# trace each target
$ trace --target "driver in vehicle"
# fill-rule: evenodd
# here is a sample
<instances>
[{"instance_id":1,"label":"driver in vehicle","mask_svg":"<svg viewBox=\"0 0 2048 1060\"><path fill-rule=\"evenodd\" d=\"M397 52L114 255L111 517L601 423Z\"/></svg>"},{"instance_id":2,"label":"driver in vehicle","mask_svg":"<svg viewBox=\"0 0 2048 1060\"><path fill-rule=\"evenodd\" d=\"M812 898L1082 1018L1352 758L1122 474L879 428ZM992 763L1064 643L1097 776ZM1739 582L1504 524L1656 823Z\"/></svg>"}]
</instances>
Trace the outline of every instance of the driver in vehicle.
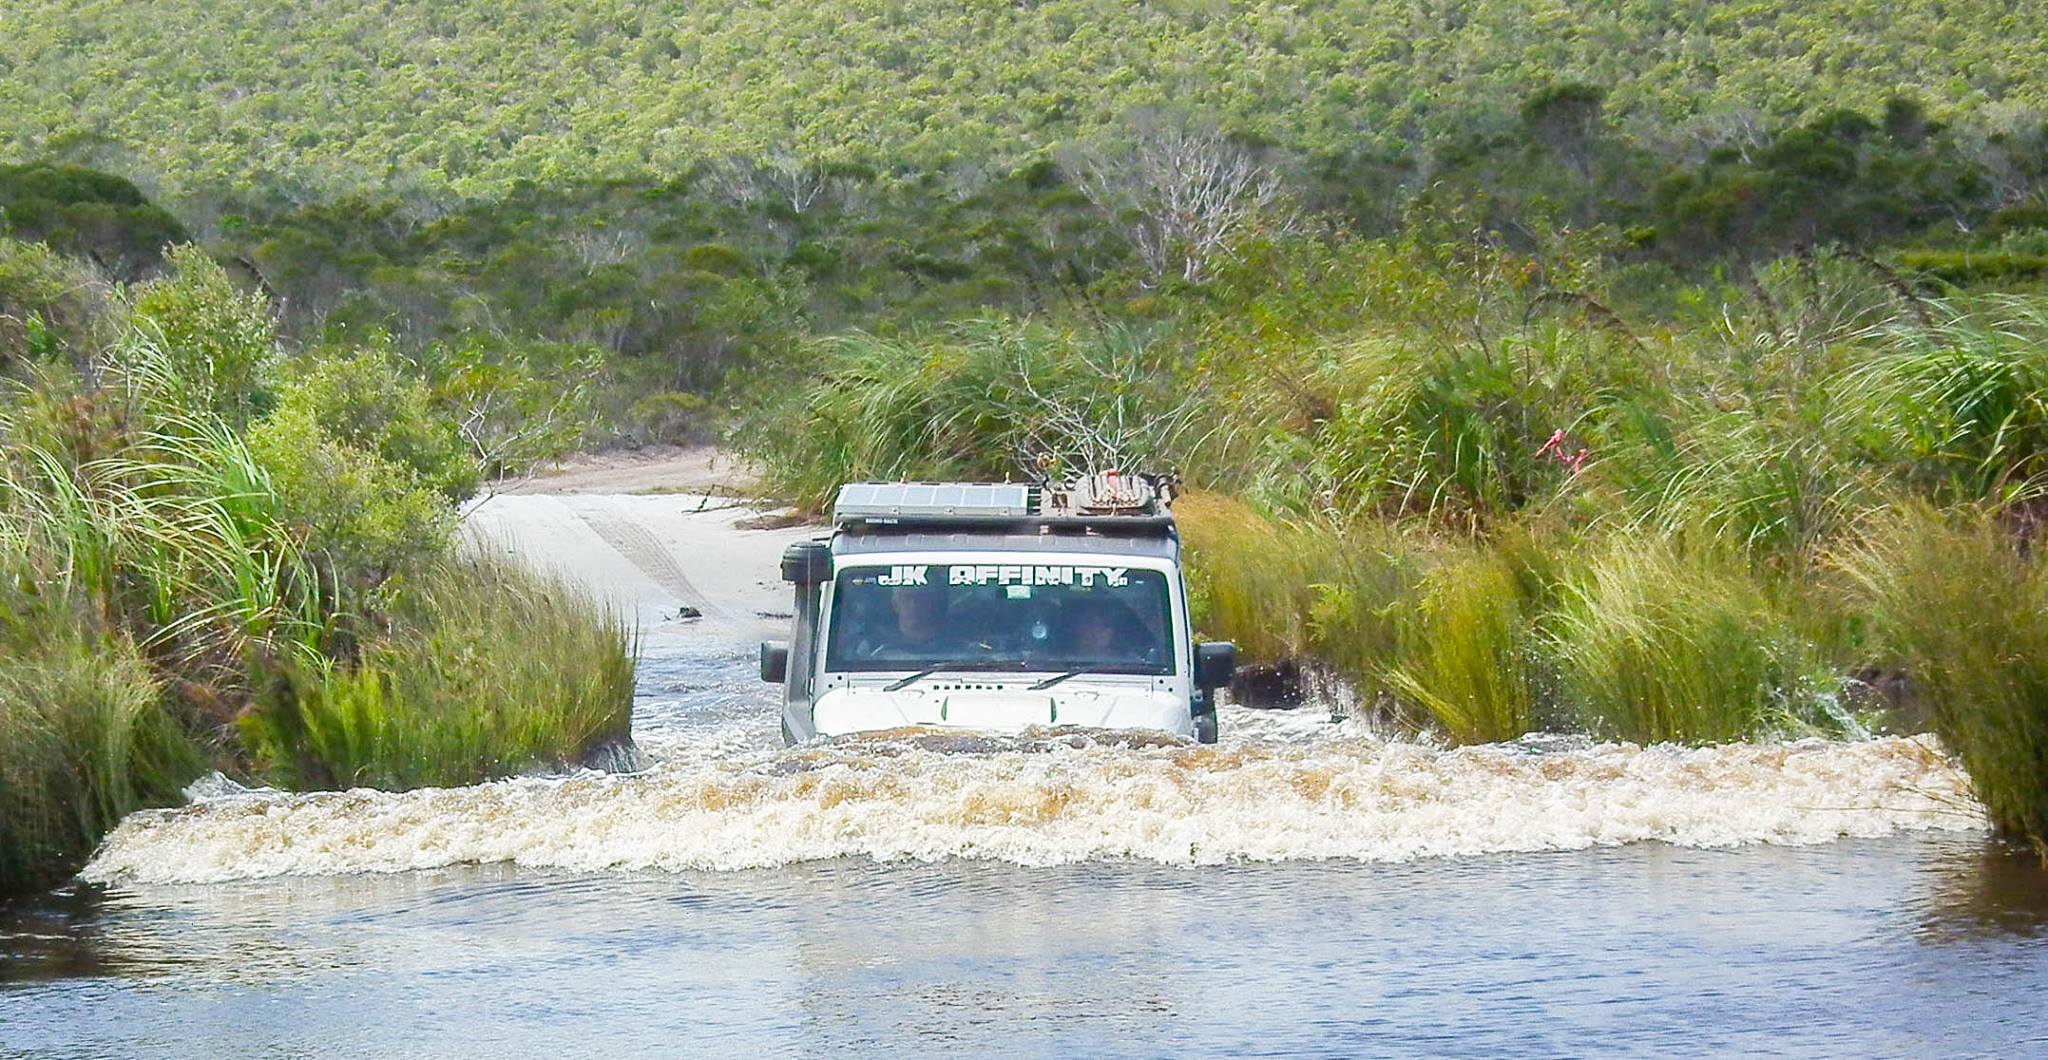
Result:
<instances>
[{"instance_id":1,"label":"driver in vehicle","mask_svg":"<svg viewBox=\"0 0 2048 1060\"><path fill-rule=\"evenodd\" d=\"M877 630L872 639L859 646L858 654L870 658L930 659L944 654L947 619L947 606L943 588L936 586L896 589L888 593L888 603L895 627Z\"/></svg>"}]
</instances>

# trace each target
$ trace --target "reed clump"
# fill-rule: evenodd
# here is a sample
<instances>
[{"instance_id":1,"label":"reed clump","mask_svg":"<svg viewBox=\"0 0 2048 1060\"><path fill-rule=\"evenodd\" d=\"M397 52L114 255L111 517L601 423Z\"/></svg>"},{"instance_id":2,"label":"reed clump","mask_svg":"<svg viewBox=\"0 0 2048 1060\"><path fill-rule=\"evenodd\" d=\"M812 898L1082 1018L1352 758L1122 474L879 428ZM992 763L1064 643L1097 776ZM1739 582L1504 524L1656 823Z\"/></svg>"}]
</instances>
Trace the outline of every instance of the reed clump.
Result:
<instances>
[{"instance_id":1,"label":"reed clump","mask_svg":"<svg viewBox=\"0 0 2048 1060\"><path fill-rule=\"evenodd\" d=\"M23 590L10 573L5 621L0 623L0 895L61 880L119 819L135 807L172 801L206 761L205 748L173 711L165 709L165 687L133 642L120 632L100 629L89 618L72 613L81 603L62 591Z\"/></svg>"},{"instance_id":2,"label":"reed clump","mask_svg":"<svg viewBox=\"0 0 2048 1060\"><path fill-rule=\"evenodd\" d=\"M1940 512L1918 506L1878 528L1845 559L1878 638L1877 662L1904 673L1930 711L1935 729L1967 769L1976 793L1997 828L2040 845L2048 841L2048 574L2034 550L1982 512Z\"/></svg>"},{"instance_id":3,"label":"reed clump","mask_svg":"<svg viewBox=\"0 0 2048 1060\"><path fill-rule=\"evenodd\" d=\"M1215 494L1188 494L1175 502L1177 521L1190 557L1190 591L1196 625L1229 633L1239 639L1241 649L1254 656L1274 659L1303 654L1310 646L1310 613L1326 543L1324 537L1311 529L1267 518L1242 501Z\"/></svg>"},{"instance_id":4,"label":"reed clump","mask_svg":"<svg viewBox=\"0 0 2048 1060\"><path fill-rule=\"evenodd\" d=\"M1394 696L1420 710L1451 742L1464 744L1495 742L1517 738L1538 726L1540 678L1532 609L1515 570L1497 553L1475 549L1430 569L1400 603L1396 649L1376 670L1381 682Z\"/></svg>"}]
</instances>

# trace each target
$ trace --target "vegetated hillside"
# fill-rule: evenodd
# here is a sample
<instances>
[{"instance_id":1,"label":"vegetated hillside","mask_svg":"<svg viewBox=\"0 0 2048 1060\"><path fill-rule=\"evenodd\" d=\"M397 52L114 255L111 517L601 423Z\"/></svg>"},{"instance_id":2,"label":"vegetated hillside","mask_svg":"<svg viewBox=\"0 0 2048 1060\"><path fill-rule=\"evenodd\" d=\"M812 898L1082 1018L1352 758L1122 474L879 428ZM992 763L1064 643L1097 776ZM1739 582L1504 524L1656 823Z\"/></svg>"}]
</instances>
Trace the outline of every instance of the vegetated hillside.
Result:
<instances>
[{"instance_id":1,"label":"vegetated hillside","mask_svg":"<svg viewBox=\"0 0 2048 1060\"><path fill-rule=\"evenodd\" d=\"M1730 130L1777 127L1837 106L1871 109L1896 92L1922 99L1936 117L2048 104L2048 6L2037 0L1832 0L1792 5L1646 0L1599 6L1539 0L1314 0L1296 4L1074 0L1007 4L954 2L645 4L600 0L468 4L443 0L277 5L235 0L167 0L148 9L75 0L13 0L0 33L0 157L64 154L127 172L160 171L172 189L288 181L329 191L397 178L477 191L513 182L668 172L710 155L841 154L865 160L1014 157L1109 126L1136 108L1166 103L1209 115L1231 130L1315 155L1428 154L1441 139L1509 126L1530 91L1561 80L1609 85L1612 114L1674 148L1723 142Z\"/></svg>"}]
</instances>

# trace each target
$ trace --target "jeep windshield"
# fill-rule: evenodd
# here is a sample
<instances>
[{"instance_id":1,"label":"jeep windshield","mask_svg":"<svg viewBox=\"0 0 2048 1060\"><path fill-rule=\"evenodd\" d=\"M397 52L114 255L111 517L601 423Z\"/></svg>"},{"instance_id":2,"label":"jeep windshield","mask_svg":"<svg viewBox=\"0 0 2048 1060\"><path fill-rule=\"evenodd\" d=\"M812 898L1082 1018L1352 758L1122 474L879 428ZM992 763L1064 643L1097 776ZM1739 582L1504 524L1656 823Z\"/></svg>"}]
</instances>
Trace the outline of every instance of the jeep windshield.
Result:
<instances>
[{"instance_id":1,"label":"jeep windshield","mask_svg":"<svg viewBox=\"0 0 2048 1060\"><path fill-rule=\"evenodd\" d=\"M963 563L842 568L834 582L825 669L834 672L981 670L1163 675L1175 673L1167 578L1163 572L1103 566Z\"/></svg>"}]
</instances>

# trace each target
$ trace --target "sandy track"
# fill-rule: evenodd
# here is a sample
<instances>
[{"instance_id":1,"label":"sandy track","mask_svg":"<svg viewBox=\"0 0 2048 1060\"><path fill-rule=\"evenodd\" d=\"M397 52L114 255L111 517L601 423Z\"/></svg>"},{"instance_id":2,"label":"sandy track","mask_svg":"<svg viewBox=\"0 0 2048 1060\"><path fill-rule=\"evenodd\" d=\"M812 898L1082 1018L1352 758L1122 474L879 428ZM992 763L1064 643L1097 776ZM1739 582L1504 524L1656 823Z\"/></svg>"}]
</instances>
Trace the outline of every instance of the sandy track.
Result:
<instances>
[{"instance_id":1,"label":"sandy track","mask_svg":"<svg viewBox=\"0 0 2048 1060\"><path fill-rule=\"evenodd\" d=\"M510 485L505 492L520 494L623 494L664 493L701 495L744 496L751 492L757 482L750 469L731 453L711 447L652 446L637 450L622 450L571 456L558 467L532 479Z\"/></svg>"},{"instance_id":2,"label":"sandy track","mask_svg":"<svg viewBox=\"0 0 2048 1060\"><path fill-rule=\"evenodd\" d=\"M684 493L532 493L539 480L522 493L499 495L470 509L464 531L477 546L511 555L524 563L584 587L633 616L644 636L695 635L745 641L786 634L790 603L779 577L779 556L787 544L813 534L812 529L742 530L735 523L762 513L723 497ZM697 610L702 617L681 618L684 607Z\"/></svg>"}]
</instances>

